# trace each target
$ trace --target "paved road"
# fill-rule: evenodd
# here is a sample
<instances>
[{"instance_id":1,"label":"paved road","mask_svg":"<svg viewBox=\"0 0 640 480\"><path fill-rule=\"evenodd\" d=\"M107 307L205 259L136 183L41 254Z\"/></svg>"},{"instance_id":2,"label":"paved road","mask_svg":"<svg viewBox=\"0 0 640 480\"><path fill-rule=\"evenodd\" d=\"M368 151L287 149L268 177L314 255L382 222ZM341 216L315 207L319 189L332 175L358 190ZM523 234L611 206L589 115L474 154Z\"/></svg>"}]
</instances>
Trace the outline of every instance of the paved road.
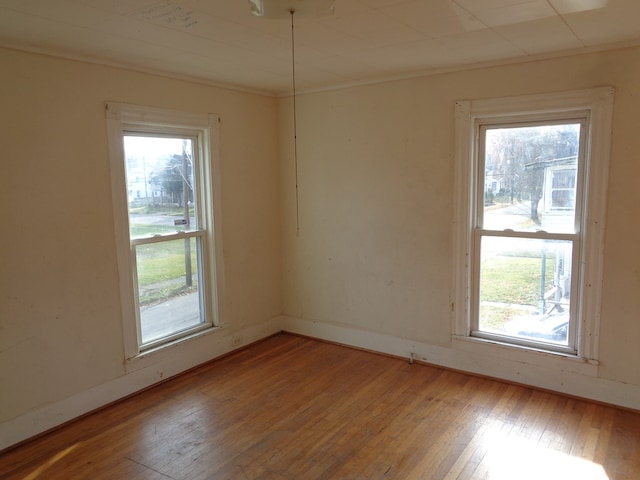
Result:
<instances>
[{"instance_id":1,"label":"paved road","mask_svg":"<svg viewBox=\"0 0 640 480\"><path fill-rule=\"evenodd\" d=\"M197 292L185 295L177 296L167 301L149 306L141 308L141 326L143 342L150 341L180 330L194 326L200 323L199 300Z\"/></svg>"},{"instance_id":2,"label":"paved road","mask_svg":"<svg viewBox=\"0 0 640 480\"><path fill-rule=\"evenodd\" d=\"M147 214L143 215L139 214L132 214L130 217L132 224L146 226L165 226L173 229L175 225L173 221L183 219L185 217L178 214L174 215L158 214ZM195 217L191 216L190 219L190 224L193 228L195 224Z\"/></svg>"},{"instance_id":3,"label":"paved road","mask_svg":"<svg viewBox=\"0 0 640 480\"><path fill-rule=\"evenodd\" d=\"M535 225L530 219L530 202L527 201L499 207L490 207L485 210L485 228L499 230L511 228L515 230L520 229L531 230L535 230Z\"/></svg>"}]
</instances>

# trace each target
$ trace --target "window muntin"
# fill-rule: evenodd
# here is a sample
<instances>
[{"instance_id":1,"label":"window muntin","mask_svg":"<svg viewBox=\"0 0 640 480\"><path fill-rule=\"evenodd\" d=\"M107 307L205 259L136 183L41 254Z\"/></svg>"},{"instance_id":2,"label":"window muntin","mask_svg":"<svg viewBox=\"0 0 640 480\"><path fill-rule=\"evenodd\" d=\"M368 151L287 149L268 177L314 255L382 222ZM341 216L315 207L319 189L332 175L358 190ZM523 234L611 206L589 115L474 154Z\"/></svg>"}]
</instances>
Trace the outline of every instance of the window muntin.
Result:
<instances>
[{"instance_id":1,"label":"window muntin","mask_svg":"<svg viewBox=\"0 0 640 480\"><path fill-rule=\"evenodd\" d=\"M475 258L473 276L471 335L516 344L572 353L577 353L577 313L571 299L577 290L578 268L577 256L580 250L581 212L581 189L577 188L584 164L583 150L585 118L522 123L515 119L511 124L503 118L497 124L490 121L478 122L477 169L476 187L478 201L473 231Z\"/></svg>"}]
</instances>

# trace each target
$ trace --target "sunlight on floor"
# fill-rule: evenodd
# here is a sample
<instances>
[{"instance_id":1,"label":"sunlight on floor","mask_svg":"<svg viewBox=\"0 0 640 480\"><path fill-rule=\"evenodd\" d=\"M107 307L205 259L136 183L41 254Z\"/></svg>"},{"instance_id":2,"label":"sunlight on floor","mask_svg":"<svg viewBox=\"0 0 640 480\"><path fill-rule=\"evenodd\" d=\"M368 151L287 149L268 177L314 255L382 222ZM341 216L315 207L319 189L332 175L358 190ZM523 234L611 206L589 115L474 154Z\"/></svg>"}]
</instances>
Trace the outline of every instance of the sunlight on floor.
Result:
<instances>
[{"instance_id":1,"label":"sunlight on floor","mask_svg":"<svg viewBox=\"0 0 640 480\"><path fill-rule=\"evenodd\" d=\"M73 451L79 444L75 444L59 452L47 461L41 465L35 470L30 474L25 477L24 476L24 480L33 480L38 478L50 467ZM40 478L47 478L44 476Z\"/></svg>"},{"instance_id":2,"label":"sunlight on floor","mask_svg":"<svg viewBox=\"0 0 640 480\"><path fill-rule=\"evenodd\" d=\"M542 479L549 480L575 478L583 480L609 480L604 468L588 459L570 455L551 448L544 448L531 441L517 439L495 438L486 438L487 453L484 461L487 465L490 479L495 480L512 480L516 477L520 480L537 480Z\"/></svg>"}]
</instances>

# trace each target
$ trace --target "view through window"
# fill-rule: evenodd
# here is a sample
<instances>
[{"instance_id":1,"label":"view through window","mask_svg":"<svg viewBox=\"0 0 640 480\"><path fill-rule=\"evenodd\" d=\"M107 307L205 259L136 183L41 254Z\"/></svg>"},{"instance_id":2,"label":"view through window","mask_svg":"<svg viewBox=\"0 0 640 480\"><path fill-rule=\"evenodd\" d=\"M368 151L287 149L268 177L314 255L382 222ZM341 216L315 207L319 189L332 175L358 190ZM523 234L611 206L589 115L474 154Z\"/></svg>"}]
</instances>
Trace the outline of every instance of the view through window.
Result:
<instances>
[{"instance_id":1,"label":"view through window","mask_svg":"<svg viewBox=\"0 0 640 480\"><path fill-rule=\"evenodd\" d=\"M546 343L575 350L575 310L572 301L575 290L576 253L579 249L580 213L582 190L579 186L583 167L581 143L583 122L576 121L536 123L521 125L485 125L480 127L478 191L478 202L475 235L476 252L476 296L475 335L506 336L525 343Z\"/></svg>"},{"instance_id":2,"label":"view through window","mask_svg":"<svg viewBox=\"0 0 640 480\"><path fill-rule=\"evenodd\" d=\"M201 267L202 251L202 240L205 234L199 212L197 166L195 139L156 135L124 134L124 140L130 240L133 260L135 264L134 273L139 319L139 339L141 346L149 345L206 323L206 317L203 310Z\"/></svg>"}]
</instances>

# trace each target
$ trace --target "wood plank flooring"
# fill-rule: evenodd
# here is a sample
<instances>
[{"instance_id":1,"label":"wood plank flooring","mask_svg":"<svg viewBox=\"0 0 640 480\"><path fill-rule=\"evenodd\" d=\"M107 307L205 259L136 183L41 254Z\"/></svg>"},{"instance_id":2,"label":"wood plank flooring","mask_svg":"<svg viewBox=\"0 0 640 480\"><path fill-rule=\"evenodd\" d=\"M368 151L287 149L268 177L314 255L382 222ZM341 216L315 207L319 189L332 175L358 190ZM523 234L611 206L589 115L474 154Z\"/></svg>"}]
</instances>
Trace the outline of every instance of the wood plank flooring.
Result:
<instances>
[{"instance_id":1,"label":"wood plank flooring","mask_svg":"<svg viewBox=\"0 0 640 480\"><path fill-rule=\"evenodd\" d=\"M0 455L0 479L115 479L119 480L266 479L369 479L640 480L640 414L532 389L467 375L286 334L279 334L244 350L208 364L70 424Z\"/></svg>"}]
</instances>

